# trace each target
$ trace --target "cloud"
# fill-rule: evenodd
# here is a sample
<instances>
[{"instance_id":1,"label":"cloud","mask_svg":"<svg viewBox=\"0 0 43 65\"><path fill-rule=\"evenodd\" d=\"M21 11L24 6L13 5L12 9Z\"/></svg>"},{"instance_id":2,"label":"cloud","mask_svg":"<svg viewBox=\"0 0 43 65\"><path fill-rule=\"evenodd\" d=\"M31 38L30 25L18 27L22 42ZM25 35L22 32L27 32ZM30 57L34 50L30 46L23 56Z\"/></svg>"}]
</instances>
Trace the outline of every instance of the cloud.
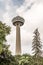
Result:
<instances>
[{"instance_id":1,"label":"cloud","mask_svg":"<svg viewBox=\"0 0 43 65\"><path fill-rule=\"evenodd\" d=\"M12 0L9 0L5 1L5 12L3 14L3 21L9 25L10 25L10 22L12 26L11 20L12 22L12 18L16 15L16 10L18 6L13 6Z\"/></svg>"},{"instance_id":2,"label":"cloud","mask_svg":"<svg viewBox=\"0 0 43 65\"><path fill-rule=\"evenodd\" d=\"M25 44L27 44L27 48L28 50L31 49L29 47L31 47L32 46L31 43L32 43L32 38L29 38L33 36L33 32L38 27L41 34L40 35L41 36L41 41L43 41L43 33L42 32L43 32L43 29L42 28L43 28L43 0L40 1L40 0L33 0L29 2L29 0L25 0L24 4L21 7L17 9L17 11L16 12L25 19L25 21L22 31L23 34L22 35L23 35L22 39L24 39L22 40L23 42L22 43L24 43L23 47L25 45L26 46ZM31 5L31 3L34 3L33 6L30 9L27 9ZM23 33L23 30L25 31L28 31ZM27 44L27 41L28 41L28 44ZM29 51L26 52L29 53ZM27 35L29 34L30 36ZM26 34L24 35L24 33ZM31 41L29 42L29 40ZM30 39L28 40L28 39ZM23 50L25 52L24 50ZM24 5L25 4L25 5ZM27 37L26 37L27 36ZM25 38L24 37L25 37ZM23 41L24 40L24 41ZM24 47L25 48L25 47ZM23 48L22 48L23 49Z\"/></svg>"},{"instance_id":3,"label":"cloud","mask_svg":"<svg viewBox=\"0 0 43 65\"><path fill-rule=\"evenodd\" d=\"M17 9L17 13L20 14L25 12L26 10L31 8L35 1L33 0L25 0L22 6Z\"/></svg>"},{"instance_id":4,"label":"cloud","mask_svg":"<svg viewBox=\"0 0 43 65\"><path fill-rule=\"evenodd\" d=\"M22 6L18 8L16 12L17 12L18 15L22 13L22 14L26 11L30 10L32 7L33 6L35 5L33 4L37 4L38 6L39 3L43 3L43 0L25 0Z\"/></svg>"},{"instance_id":5,"label":"cloud","mask_svg":"<svg viewBox=\"0 0 43 65\"><path fill-rule=\"evenodd\" d=\"M13 6L12 0L8 0L6 1L6 0L1 1L1 3L3 3L4 6L3 8L0 8L0 20L3 21L3 23L6 23L7 25L11 26L11 34L6 37L7 40L7 42L5 43L10 44L10 49L12 51L13 48L13 53L15 49L14 48L15 47L15 35L14 34L15 33L15 29L12 23L12 19L16 15L16 9L18 6ZM4 10L3 10L4 7ZM2 5L2 4L1 4ZM13 33L14 32L14 33ZM13 39L12 39L13 38Z\"/></svg>"},{"instance_id":6,"label":"cloud","mask_svg":"<svg viewBox=\"0 0 43 65\"><path fill-rule=\"evenodd\" d=\"M42 29L43 26L42 24L43 24L42 20L43 21L43 5L42 2L35 1L34 0L29 2L29 0L25 0L24 4L21 7L18 7L16 6L15 8L13 5L7 5L10 6L10 8L7 9L7 7L6 7L7 12L4 15L7 15L7 18L10 18L11 19L12 17L8 17L8 16L14 16L14 14L17 15L15 13L16 13L21 16L25 19L25 22L24 25L21 27L21 48L22 48L22 53L32 53L31 48L32 48L32 39L33 39L32 37L33 37L33 31L38 27L39 28L40 33L42 33L43 29ZM16 37L14 37L16 34L14 35L14 34L12 34L12 33L15 33L14 29L15 30L15 28L12 27L13 30L12 30L12 33L10 34L10 36L8 36L9 37L9 41L8 41L11 46L10 49L11 49L13 54L15 54L15 49L13 47L15 47L15 42L16 42L16 40L15 41ZM30 7L32 3L34 3L35 2L35 4L33 4L30 10L26 8ZM43 35L41 34L41 40L43 40L42 38ZM5 19L6 20L6 16L4 16ZM11 12L13 15L11 15ZM13 6L14 8L11 7ZM10 21L9 19L7 19L8 20ZM13 40L11 41L11 39ZM17 11L15 12L15 11ZM7 12L9 12L7 13ZM7 39L8 40L8 38ZM13 12L13 13L12 12ZM13 38L13 39L12 39ZM10 42L9 42L10 41ZM12 49L13 49L13 50ZM29 51L30 50L30 51Z\"/></svg>"},{"instance_id":7,"label":"cloud","mask_svg":"<svg viewBox=\"0 0 43 65\"><path fill-rule=\"evenodd\" d=\"M24 25L21 27L21 48L22 48L22 53L32 53L31 48L32 48L33 31L38 27L41 34L41 41L43 41L43 0L24 0L24 1L22 1L22 2L21 1L20 2L16 0L15 3L13 3L14 1L11 0L8 0L6 1L6 0L0 0L1 3L3 3L3 4L1 4L1 6L2 8L0 8L0 20L2 20L4 23L6 23L7 25L11 26L11 32L10 35L7 36L6 39L7 39L7 42L5 43L10 44L11 46L10 46L10 50L11 50L13 55L15 54L15 46L17 46L15 44L16 43L16 28L13 26L13 24L12 24L12 19L14 16L19 15L25 19L25 22ZM4 7L2 7L2 5L4 5ZM17 4L16 4L16 1L17 1ZM21 3L20 3L21 2ZM20 3L20 4L19 4ZM4 8L4 9L3 9Z\"/></svg>"}]
</instances>

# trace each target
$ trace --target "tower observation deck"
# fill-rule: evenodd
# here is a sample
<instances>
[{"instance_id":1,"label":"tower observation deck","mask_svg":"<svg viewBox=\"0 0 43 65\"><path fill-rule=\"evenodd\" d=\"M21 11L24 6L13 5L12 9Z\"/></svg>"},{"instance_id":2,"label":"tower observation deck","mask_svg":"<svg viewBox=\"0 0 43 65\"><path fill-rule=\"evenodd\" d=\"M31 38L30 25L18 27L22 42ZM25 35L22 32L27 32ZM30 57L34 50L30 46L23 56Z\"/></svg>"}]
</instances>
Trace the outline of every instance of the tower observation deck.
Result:
<instances>
[{"instance_id":1,"label":"tower observation deck","mask_svg":"<svg viewBox=\"0 0 43 65\"><path fill-rule=\"evenodd\" d=\"M21 43L20 32L20 25L21 27L24 23L24 19L22 17L18 16L17 16L13 18L12 21L14 26L16 26L16 55L20 55L21 53Z\"/></svg>"}]
</instances>

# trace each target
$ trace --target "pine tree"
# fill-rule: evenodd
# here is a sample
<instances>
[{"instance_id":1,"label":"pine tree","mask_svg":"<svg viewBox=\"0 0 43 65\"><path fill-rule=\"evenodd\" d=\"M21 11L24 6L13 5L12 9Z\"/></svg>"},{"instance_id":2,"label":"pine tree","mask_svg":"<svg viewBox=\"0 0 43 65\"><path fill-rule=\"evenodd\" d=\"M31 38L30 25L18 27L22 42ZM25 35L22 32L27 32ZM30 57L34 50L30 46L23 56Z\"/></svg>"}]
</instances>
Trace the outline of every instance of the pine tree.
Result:
<instances>
[{"instance_id":1,"label":"pine tree","mask_svg":"<svg viewBox=\"0 0 43 65\"><path fill-rule=\"evenodd\" d=\"M34 52L33 53L35 57L36 57L40 56L42 52L41 51L42 46L41 43L40 38L40 34L38 30L38 27L34 32L34 36L32 44L32 49Z\"/></svg>"}]
</instances>

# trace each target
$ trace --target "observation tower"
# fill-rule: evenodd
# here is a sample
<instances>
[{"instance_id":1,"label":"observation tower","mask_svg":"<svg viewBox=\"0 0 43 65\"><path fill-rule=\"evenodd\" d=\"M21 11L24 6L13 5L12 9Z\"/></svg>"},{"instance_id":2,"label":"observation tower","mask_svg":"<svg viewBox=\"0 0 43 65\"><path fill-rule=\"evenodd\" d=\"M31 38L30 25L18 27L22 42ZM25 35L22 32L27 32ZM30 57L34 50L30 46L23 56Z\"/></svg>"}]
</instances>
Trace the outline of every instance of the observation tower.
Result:
<instances>
[{"instance_id":1,"label":"observation tower","mask_svg":"<svg viewBox=\"0 0 43 65\"><path fill-rule=\"evenodd\" d=\"M14 26L16 26L16 55L20 55L21 53L21 43L20 32L20 28L24 23L24 19L22 17L18 16L17 16L13 18L12 21Z\"/></svg>"}]
</instances>

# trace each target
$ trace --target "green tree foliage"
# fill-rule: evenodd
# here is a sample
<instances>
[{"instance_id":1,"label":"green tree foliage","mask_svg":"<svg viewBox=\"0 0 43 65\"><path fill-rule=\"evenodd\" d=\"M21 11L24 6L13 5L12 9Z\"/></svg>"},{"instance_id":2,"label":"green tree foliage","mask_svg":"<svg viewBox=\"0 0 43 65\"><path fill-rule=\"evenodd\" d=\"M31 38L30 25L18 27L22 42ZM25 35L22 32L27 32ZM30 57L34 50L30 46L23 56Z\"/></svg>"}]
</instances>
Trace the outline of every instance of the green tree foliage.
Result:
<instances>
[{"instance_id":1,"label":"green tree foliage","mask_svg":"<svg viewBox=\"0 0 43 65\"><path fill-rule=\"evenodd\" d=\"M10 32L10 27L5 24L3 24L0 20L0 65L18 65L18 61L14 58L14 55L13 57L9 49L9 45L4 44L4 42L8 41L6 39L6 34L7 36Z\"/></svg>"},{"instance_id":2,"label":"green tree foliage","mask_svg":"<svg viewBox=\"0 0 43 65\"><path fill-rule=\"evenodd\" d=\"M18 65L43 65L43 57L39 57L38 62L34 60L33 56L32 56L28 54L22 54L24 55L19 55L15 56L15 60L19 63L16 65L20 64Z\"/></svg>"},{"instance_id":3,"label":"green tree foliage","mask_svg":"<svg viewBox=\"0 0 43 65\"><path fill-rule=\"evenodd\" d=\"M0 64L3 65L4 64L5 65L4 61L5 63L7 59L5 58L8 58L10 54L10 53L9 49L8 51L9 45L6 45L2 43L6 42L6 34L7 36L10 32L10 27L4 24L0 21Z\"/></svg>"},{"instance_id":4,"label":"green tree foliage","mask_svg":"<svg viewBox=\"0 0 43 65\"><path fill-rule=\"evenodd\" d=\"M3 50L0 55L0 65L18 65L18 63L16 59L15 59L13 55L12 57L12 55L8 48L9 48L9 45L4 45L3 48Z\"/></svg>"},{"instance_id":5,"label":"green tree foliage","mask_svg":"<svg viewBox=\"0 0 43 65\"><path fill-rule=\"evenodd\" d=\"M41 55L41 49L42 47L40 39L40 34L38 30L38 27L34 32L34 36L32 44L32 50L35 52L33 52L35 57L37 57Z\"/></svg>"},{"instance_id":6,"label":"green tree foliage","mask_svg":"<svg viewBox=\"0 0 43 65\"><path fill-rule=\"evenodd\" d=\"M0 54L2 50L3 42L7 41L6 40L6 35L10 33L10 27L4 24L0 21Z\"/></svg>"},{"instance_id":7,"label":"green tree foliage","mask_svg":"<svg viewBox=\"0 0 43 65\"><path fill-rule=\"evenodd\" d=\"M11 27L7 26L0 21L0 44L4 42L5 40L6 42L6 37L5 39L6 35L10 33L10 28Z\"/></svg>"},{"instance_id":8,"label":"green tree foliage","mask_svg":"<svg viewBox=\"0 0 43 65\"><path fill-rule=\"evenodd\" d=\"M5 25L5 24L2 23L0 20L0 65L43 65L43 57L39 56L39 58L38 58L38 62L36 62L34 56L32 56L28 54L23 54L23 55L15 55L14 57L11 53L11 51L9 50L9 45L3 44L3 42L6 42L6 35L8 35L10 33L10 27ZM40 44L40 36L39 35L40 35L37 28L34 33L35 35L34 35L34 39L33 39L33 50L37 51L37 53L36 52L34 52L35 53L35 55L39 55L39 51L41 51L40 49L41 49L41 44ZM36 46L35 45L36 45ZM36 47L36 48L35 48Z\"/></svg>"}]
</instances>

